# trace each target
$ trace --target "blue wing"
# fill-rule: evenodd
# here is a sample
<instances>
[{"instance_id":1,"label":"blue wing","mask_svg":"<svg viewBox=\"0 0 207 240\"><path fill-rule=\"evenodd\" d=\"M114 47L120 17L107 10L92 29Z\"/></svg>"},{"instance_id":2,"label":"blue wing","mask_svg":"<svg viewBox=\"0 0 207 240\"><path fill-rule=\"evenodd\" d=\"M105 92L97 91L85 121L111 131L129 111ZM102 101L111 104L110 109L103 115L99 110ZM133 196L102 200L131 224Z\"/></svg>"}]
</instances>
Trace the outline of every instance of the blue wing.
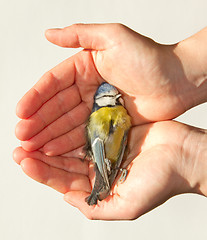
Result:
<instances>
[{"instance_id":1,"label":"blue wing","mask_svg":"<svg viewBox=\"0 0 207 240\"><path fill-rule=\"evenodd\" d=\"M108 176L107 169L105 161L105 153L103 140L98 137L93 141L92 146L92 150L93 156L97 165L98 169L106 184L106 188L109 189L110 189L110 186Z\"/></svg>"}]
</instances>

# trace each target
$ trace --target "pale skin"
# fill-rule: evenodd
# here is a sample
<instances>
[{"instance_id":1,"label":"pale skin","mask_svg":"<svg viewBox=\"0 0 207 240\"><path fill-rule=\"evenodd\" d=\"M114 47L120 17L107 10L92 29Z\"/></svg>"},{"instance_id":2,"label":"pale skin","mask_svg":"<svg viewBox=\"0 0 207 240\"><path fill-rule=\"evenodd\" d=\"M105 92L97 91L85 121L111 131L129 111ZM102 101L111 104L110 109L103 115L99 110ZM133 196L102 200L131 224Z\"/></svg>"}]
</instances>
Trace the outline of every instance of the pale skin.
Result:
<instances>
[{"instance_id":1,"label":"pale skin","mask_svg":"<svg viewBox=\"0 0 207 240\"><path fill-rule=\"evenodd\" d=\"M64 200L76 207L90 219L103 219L107 220L122 219L135 219L178 194L190 192L207 195L207 176L206 172L207 164L207 131L195 128L171 120L189 109L207 101L207 54L206 48L207 32L206 28L192 37L174 45L161 45L119 24L87 25L80 24L61 29L54 29L46 31L46 36L48 40L57 45L64 47L82 47L84 50L66 60L45 74L26 94L17 105L17 115L22 119L16 126L16 137L21 140L21 146L14 151L14 160L20 165L26 174L37 181L49 186L64 194ZM84 131L85 123L90 113L93 102L93 96L99 84L105 80L118 88L122 94L127 109L132 119L133 126L130 132L128 143L128 155L123 165L127 167L129 171L125 182L113 186L112 195L100 202L95 206L88 206L85 199L89 194L93 185L94 176L91 163L87 160L81 161L84 155L82 148L85 143Z\"/></svg>"}]
</instances>

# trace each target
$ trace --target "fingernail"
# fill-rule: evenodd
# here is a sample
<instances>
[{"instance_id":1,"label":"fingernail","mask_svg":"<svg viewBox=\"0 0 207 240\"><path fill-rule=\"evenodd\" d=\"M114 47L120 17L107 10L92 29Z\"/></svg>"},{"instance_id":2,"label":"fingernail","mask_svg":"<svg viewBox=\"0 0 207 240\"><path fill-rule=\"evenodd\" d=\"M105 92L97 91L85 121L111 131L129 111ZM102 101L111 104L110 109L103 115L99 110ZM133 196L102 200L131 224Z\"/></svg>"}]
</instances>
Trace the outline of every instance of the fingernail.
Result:
<instances>
[{"instance_id":1,"label":"fingernail","mask_svg":"<svg viewBox=\"0 0 207 240\"><path fill-rule=\"evenodd\" d=\"M45 32L46 37L47 36L51 35L55 32L61 30L61 28L50 28L52 29L47 29Z\"/></svg>"},{"instance_id":2,"label":"fingernail","mask_svg":"<svg viewBox=\"0 0 207 240\"><path fill-rule=\"evenodd\" d=\"M53 156L53 155L52 151L47 151L45 152L44 150L45 155L49 156L49 157Z\"/></svg>"},{"instance_id":3,"label":"fingernail","mask_svg":"<svg viewBox=\"0 0 207 240\"><path fill-rule=\"evenodd\" d=\"M48 156L53 156L53 151L50 147L46 146L44 146L43 149L44 154Z\"/></svg>"}]
</instances>

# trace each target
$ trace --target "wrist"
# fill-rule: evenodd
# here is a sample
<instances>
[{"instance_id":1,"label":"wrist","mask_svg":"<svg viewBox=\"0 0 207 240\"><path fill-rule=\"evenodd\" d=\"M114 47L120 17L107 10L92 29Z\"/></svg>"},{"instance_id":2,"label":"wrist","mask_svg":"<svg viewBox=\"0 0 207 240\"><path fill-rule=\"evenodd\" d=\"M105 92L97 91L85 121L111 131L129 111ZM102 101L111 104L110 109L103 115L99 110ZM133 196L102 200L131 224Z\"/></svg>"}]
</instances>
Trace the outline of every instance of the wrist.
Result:
<instances>
[{"instance_id":1,"label":"wrist","mask_svg":"<svg viewBox=\"0 0 207 240\"><path fill-rule=\"evenodd\" d=\"M184 96L189 98L189 108L196 106L207 101L207 44L206 46L207 38L207 28L203 29L203 30L189 38L182 41L177 44L174 50L176 55L180 61L182 66L185 79L184 80L185 85L188 86L187 92L188 96Z\"/></svg>"},{"instance_id":2,"label":"wrist","mask_svg":"<svg viewBox=\"0 0 207 240\"><path fill-rule=\"evenodd\" d=\"M194 174L197 176L193 176L196 180L196 192L205 196L207 196L207 131L204 131L200 133L200 141L197 142L198 148L197 153L195 157L195 165L198 165L195 167L196 171Z\"/></svg>"},{"instance_id":3,"label":"wrist","mask_svg":"<svg viewBox=\"0 0 207 240\"><path fill-rule=\"evenodd\" d=\"M189 192L201 194L205 196L207 196L207 131L202 129L199 129L192 127L189 126L189 130L182 147L183 150L182 157L180 164L181 174L186 183L186 187L185 192Z\"/></svg>"}]
</instances>

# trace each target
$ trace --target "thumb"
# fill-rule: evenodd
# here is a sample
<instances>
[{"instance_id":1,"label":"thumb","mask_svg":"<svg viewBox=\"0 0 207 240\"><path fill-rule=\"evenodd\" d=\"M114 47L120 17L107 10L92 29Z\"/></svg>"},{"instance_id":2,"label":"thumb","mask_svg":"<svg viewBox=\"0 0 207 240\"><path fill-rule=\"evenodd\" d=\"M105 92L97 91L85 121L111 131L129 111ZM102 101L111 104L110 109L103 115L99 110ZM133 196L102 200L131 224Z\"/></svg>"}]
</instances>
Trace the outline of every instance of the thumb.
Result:
<instances>
[{"instance_id":1,"label":"thumb","mask_svg":"<svg viewBox=\"0 0 207 240\"><path fill-rule=\"evenodd\" d=\"M119 32L121 31L116 29L120 29L121 24L75 24L68 27L66 27L62 29L52 29L46 30L45 35L48 41L49 41L57 45L62 47L75 48L81 47L85 49L102 50L112 47L119 38Z\"/></svg>"}]
</instances>

